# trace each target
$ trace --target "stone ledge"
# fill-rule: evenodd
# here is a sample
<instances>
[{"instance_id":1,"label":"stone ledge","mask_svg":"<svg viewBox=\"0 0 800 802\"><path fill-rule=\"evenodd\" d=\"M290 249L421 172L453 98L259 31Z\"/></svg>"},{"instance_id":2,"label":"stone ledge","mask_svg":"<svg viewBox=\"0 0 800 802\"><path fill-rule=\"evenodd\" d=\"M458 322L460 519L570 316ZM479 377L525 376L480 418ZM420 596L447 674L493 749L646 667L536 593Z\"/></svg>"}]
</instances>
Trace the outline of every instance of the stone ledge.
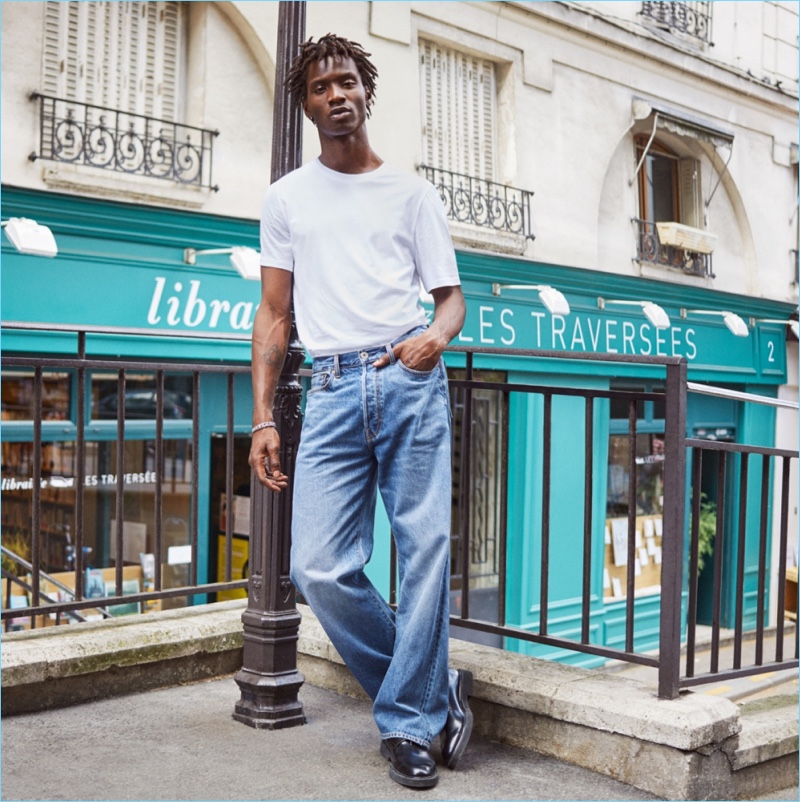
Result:
<instances>
[{"instance_id":1,"label":"stone ledge","mask_svg":"<svg viewBox=\"0 0 800 802\"><path fill-rule=\"evenodd\" d=\"M797 785L797 739L796 697L775 697L741 706L722 698L686 693L674 701L657 700L650 688L634 680L545 661L457 640L450 640L451 665L473 671L475 678L474 710L476 731L486 737L584 767L670 799L742 799ZM2 660L3 714L15 714L188 682L238 670L241 666L243 635L241 617L247 602L238 600L120 619L7 634L3 638ZM355 697L367 699L308 607L301 606L302 619L298 645L298 666L309 683Z\"/></svg>"},{"instance_id":2,"label":"stone ledge","mask_svg":"<svg viewBox=\"0 0 800 802\"><path fill-rule=\"evenodd\" d=\"M208 605L163 611L138 616L3 634L2 642L2 685L4 697L16 687L59 679L95 674L111 669L152 663L201 654L210 654L241 650L243 642L241 615L245 607L244 599Z\"/></svg>"}]
</instances>

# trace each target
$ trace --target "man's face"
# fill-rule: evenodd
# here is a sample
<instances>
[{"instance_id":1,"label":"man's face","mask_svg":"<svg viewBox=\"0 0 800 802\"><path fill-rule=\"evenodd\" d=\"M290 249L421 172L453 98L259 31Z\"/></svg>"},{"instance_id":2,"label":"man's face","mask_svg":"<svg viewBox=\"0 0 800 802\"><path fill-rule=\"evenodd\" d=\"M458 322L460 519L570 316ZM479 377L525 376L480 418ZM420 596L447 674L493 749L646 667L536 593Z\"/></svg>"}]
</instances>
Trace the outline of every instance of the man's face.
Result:
<instances>
[{"instance_id":1,"label":"man's face","mask_svg":"<svg viewBox=\"0 0 800 802\"><path fill-rule=\"evenodd\" d=\"M306 116L314 122L322 134L333 137L348 135L362 126L366 120L369 97L353 59L349 58L335 58L317 62L309 67L307 78L307 94L303 105Z\"/></svg>"}]
</instances>

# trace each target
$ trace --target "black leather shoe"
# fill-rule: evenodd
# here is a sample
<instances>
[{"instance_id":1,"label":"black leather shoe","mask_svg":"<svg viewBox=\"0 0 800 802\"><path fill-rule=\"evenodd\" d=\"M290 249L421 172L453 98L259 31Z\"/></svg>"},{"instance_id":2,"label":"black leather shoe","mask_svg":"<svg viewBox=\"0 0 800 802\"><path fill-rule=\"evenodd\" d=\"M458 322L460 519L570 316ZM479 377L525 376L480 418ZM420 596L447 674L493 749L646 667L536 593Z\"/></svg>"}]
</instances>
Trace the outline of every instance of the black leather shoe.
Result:
<instances>
[{"instance_id":1,"label":"black leather shoe","mask_svg":"<svg viewBox=\"0 0 800 802\"><path fill-rule=\"evenodd\" d=\"M438 772L435 761L431 756L428 749L407 739L390 738L381 741L381 754L390 762L389 775L396 782L404 786L415 788L434 788L438 782Z\"/></svg>"},{"instance_id":2,"label":"black leather shoe","mask_svg":"<svg viewBox=\"0 0 800 802\"><path fill-rule=\"evenodd\" d=\"M441 750L444 761L448 768L454 769L466 749L473 727L473 715L469 707L468 697L473 693L473 676L470 671L458 669L449 669L448 676L448 695L449 711L441 738Z\"/></svg>"}]
</instances>

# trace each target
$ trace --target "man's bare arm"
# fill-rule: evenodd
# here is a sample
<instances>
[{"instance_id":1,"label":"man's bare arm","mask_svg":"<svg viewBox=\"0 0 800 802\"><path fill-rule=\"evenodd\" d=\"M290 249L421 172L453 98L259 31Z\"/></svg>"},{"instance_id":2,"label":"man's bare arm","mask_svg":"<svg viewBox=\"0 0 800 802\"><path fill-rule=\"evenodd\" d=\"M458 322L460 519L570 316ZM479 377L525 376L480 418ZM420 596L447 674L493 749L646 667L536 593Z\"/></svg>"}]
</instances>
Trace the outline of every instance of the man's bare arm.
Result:
<instances>
[{"instance_id":1,"label":"man's bare arm","mask_svg":"<svg viewBox=\"0 0 800 802\"><path fill-rule=\"evenodd\" d=\"M253 409L253 425L273 420L273 406L276 388L286 355L291 324L292 272L270 267L262 267L262 290L261 303L255 317L252 340L252 380L254 400ZM288 478L281 472L279 449L280 439L275 428L265 428L253 433L249 462L259 481L268 488L277 492L286 487Z\"/></svg>"}]
</instances>

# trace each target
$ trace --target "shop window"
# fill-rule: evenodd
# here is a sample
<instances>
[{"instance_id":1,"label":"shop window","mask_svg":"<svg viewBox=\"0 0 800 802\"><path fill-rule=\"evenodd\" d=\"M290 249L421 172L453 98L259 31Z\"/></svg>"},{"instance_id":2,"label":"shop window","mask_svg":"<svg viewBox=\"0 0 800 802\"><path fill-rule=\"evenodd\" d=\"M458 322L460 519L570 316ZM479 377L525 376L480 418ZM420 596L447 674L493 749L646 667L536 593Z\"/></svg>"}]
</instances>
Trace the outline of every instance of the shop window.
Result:
<instances>
[{"instance_id":1,"label":"shop window","mask_svg":"<svg viewBox=\"0 0 800 802\"><path fill-rule=\"evenodd\" d=\"M130 420L141 419L156 420L157 396L156 376L152 373L139 373L127 372L125 379L125 419ZM164 379L163 414L165 420L191 419L193 412L192 379L190 375L167 374ZM118 373L93 373L91 382L92 418L96 420L116 420L118 407Z\"/></svg>"},{"instance_id":2,"label":"shop window","mask_svg":"<svg viewBox=\"0 0 800 802\"><path fill-rule=\"evenodd\" d=\"M628 432L628 399L612 399L608 459L606 525L605 538L604 595L611 600L624 597L626 592L628 571L633 570L635 592L639 594L656 592L660 587L662 534L664 462L664 408L662 400L650 401L637 400L636 433L632 439ZM635 538L634 565L628 566L628 535L631 481L631 458L633 458L635 491L634 498ZM640 392L654 392L662 388L647 386L619 386L612 389Z\"/></svg>"},{"instance_id":3,"label":"shop window","mask_svg":"<svg viewBox=\"0 0 800 802\"><path fill-rule=\"evenodd\" d=\"M34 420L35 390L35 377L33 369L22 369L20 370L3 370L2 375L2 418L3 422L22 421L30 422ZM68 420L70 416L70 373L44 370L42 376L42 421L55 421Z\"/></svg>"},{"instance_id":4,"label":"shop window","mask_svg":"<svg viewBox=\"0 0 800 802\"><path fill-rule=\"evenodd\" d=\"M502 392L488 388L477 388L472 391L472 439L471 474L467 475L466 454L463 450L466 401L466 388L450 386L450 394L453 419L451 547L451 587L453 591L453 614L460 612L460 591L463 587L462 560L463 545L461 534L466 510L463 505L469 482L469 525L470 617L495 622L497 618L498 603L501 506L503 502L502 466L505 456L502 452L502 437L505 425ZM473 371L475 380L490 382L504 382L507 374L497 371ZM465 379L465 371L452 369L447 372L451 379ZM484 636L466 633L465 638L488 642Z\"/></svg>"},{"instance_id":5,"label":"shop window","mask_svg":"<svg viewBox=\"0 0 800 802\"><path fill-rule=\"evenodd\" d=\"M77 455L74 441L42 444L42 475L39 543L42 569L50 574L75 570L75 516ZM116 537L117 441L86 442L83 511L84 566L101 570L116 566ZM129 440L124 442L123 507L123 562L132 579L141 578L140 554L154 553L155 545L156 444L154 440ZM190 544L190 525L192 453L191 440L164 440L162 515L162 582L164 588L188 585L189 567L179 547ZM29 442L3 442L2 448L2 543L24 559L30 561L32 550L33 483L32 478L33 444ZM164 600L164 606L184 606L184 599Z\"/></svg>"}]
</instances>

